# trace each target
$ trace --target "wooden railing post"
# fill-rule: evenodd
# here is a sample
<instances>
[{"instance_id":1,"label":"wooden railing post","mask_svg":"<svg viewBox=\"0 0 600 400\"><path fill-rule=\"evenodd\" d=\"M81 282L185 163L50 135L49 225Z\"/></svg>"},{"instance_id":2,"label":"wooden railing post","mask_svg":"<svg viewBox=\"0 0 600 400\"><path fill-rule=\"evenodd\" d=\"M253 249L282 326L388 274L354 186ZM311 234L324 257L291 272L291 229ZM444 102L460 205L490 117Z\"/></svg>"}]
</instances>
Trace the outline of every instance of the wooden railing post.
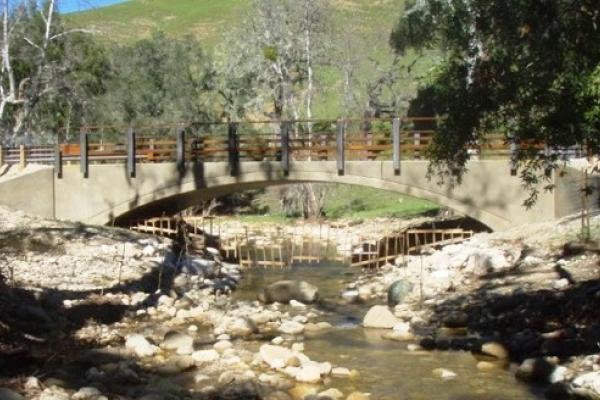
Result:
<instances>
[{"instance_id":1,"label":"wooden railing post","mask_svg":"<svg viewBox=\"0 0 600 400\"><path fill-rule=\"evenodd\" d=\"M421 139L421 135L419 131L413 133L415 150L413 153L414 158L420 158L420 151Z\"/></svg>"},{"instance_id":2,"label":"wooden railing post","mask_svg":"<svg viewBox=\"0 0 600 400\"><path fill-rule=\"evenodd\" d=\"M516 158L517 154L517 145L513 138L511 136L510 141L510 172L511 176L516 176L517 174Z\"/></svg>"},{"instance_id":3,"label":"wooden railing post","mask_svg":"<svg viewBox=\"0 0 600 400\"><path fill-rule=\"evenodd\" d=\"M337 120L337 135L336 140L337 148L336 146L337 151L336 155L337 167L338 175L344 175L345 169L345 122L342 120Z\"/></svg>"},{"instance_id":4,"label":"wooden railing post","mask_svg":"<svg viewBox=\"0 0 600 400\"><path fill-rule=\"evenodd\" d=\"M20 169L24 169L26 166L26 151L25 146L21 144L19 147L19 161Z\"/></svg>"},{"instance_id":5,"label":"wooden railing post","mask_svg":"<svg viewBox=\"0 0 600 400\"><path fill-rule=\"evenodd\" d=\"M127 132L127 170L129 178L136 178L136 134L133 128L131 126Z\"/></svg>"},{"instance_id":6,"label":"wooden railing post","mask_svg":"<svg viewBox=\"0 0 600 400\"><path fill-rule=\"evenodd\" d=\"M63 175L63 167L62 152L60 147L61 146L57 144L55 148L54 161L54 167L57 179L62 179Z\"/></svg>"},{"instance_id":7,"label":"wooden railing post","mask_svg":"<svg viewBox=\"0 0 600 400\"><path fill-rule=\"evenodd\" d=\"M4 163L4 150L2 146L0 144L0 165L1 167Z\"/></svg>"},{"instance_id":8,"label":"wooden railing post","mask_svg":"<svg viewBox=\"0 0 600 400\"><path fill-rule=\"evenodd\" d=\"M230 176L237 176L239 173L239 162L240 158L239 151L238 128L236 123L229 123L228 128L228 156L230 171Z\"/></svg>"},{"instance_id":9,"label":"wooden railing post","mask_svg":"<svg viewBox=\"0 0 600 400\"><path fill-rule=\"evenodd\" d=\"M290 122L282 122L280 129L281 129L280 135L281 133L281 166L283 171L286 176L289 174L289 142Z\"/></svg>"},{"instance_id":10,"label":"wooden railing post","mask_svg":"<svg viewBox=\"0 0 600 400\"><path fill-rule=\"evenodd\" d=\"M400 175L401 171L401 144L400 140L401 118L394 118L393 120L392 127L393 163L394 175Z\"/></svg>"},{"instance_id":11,"label":"wooden railing post","mask_svg":"<svg viewBox=\"0 0 600 400\"><path fill-rule=\"evenodd\" d=\"M80 134L80 169L82 174L84 178L89 178L89 155L88 140L87 133L83 130Z\"/></svg>"},{"instance_id":12,"label":"wooden railing post","mask_svg":"<svg viewBox=\"0 0 600 400\"><path fill-rule=\"evenodd\" d=\"M176 153L176 163L178 171L182 174L185 170L185 132L183 128L178 128L176 136L177 136Z\"/></svg>"}]
</instances>

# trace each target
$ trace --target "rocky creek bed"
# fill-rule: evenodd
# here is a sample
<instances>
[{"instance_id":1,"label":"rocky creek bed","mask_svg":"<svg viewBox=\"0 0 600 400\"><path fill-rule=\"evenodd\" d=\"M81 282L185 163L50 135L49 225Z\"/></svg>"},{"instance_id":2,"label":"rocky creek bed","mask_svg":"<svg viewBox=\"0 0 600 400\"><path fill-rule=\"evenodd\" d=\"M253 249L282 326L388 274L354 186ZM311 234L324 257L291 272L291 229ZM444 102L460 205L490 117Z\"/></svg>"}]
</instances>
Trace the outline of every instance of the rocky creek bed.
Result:
<instances>
[{"instance_id":1,"label":"rocky creek bed","mask_svg":"<svg viewBox=\"0 0 600 400\"><path fill-rule=\"evenodd\" d=\"M486 399L537 398L537 385L517 385L513 375L529 382L543 382L542 389L555 398L600 398L599 329L600 292L598 256L593 247L562 245L576 229L576 223L538 225L500 234L481 234L462 244L447 246L428 255L407 257L377 271L345 275L337 281L339 296L328 294L329 302L313 304L316 287L291 281L264 292L264 303L230 294L244 281L239 266L222 262L214 250L193 258L180 258L171 251L171 242L118 229L40 220L0 208L0 267L3 279L0 285L0 399L59 399L351 399L451 398L452 386L464 386L466 380L477 381L470 396L461 398ZM366 389L379 383L372 365L387 354L404 367L396 370L397 387L438 387L409 397L403 391L368 394ZM485 386L496 380L523 389L503 393L485 392ZM423 365L421 381L408 373L412 365ZM364 336L371 336L369 354L357 344ZM352 325L340 323L339 314L354 316ZM459 368L454 355L471 364L473 369ZM394 381L387 378L380 384L394 387Z\"/></svg>"}]
</instances>

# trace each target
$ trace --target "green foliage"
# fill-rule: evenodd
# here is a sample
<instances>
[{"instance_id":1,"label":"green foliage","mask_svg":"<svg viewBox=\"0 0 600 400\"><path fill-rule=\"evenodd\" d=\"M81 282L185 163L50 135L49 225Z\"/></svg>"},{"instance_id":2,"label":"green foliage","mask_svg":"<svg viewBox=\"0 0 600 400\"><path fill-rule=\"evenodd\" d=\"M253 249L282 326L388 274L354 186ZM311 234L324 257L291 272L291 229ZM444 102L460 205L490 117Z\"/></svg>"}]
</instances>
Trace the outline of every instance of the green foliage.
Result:
<instances>
[{"instance_id":1,"label":"green foliage","mask_svg":"<svg viewBox=\"0 0 600 400\"><path fill-rule=\"evenodd\" d=\"M214 75L210 58L203 52L199 44L194 38L172 39L161 33L156 33L151 38L138 41L132 45L120 47L113 51L113 73L108 83L109 87L108 94L103 100L103 122L130 123L144 124L201 121L214 118L213 92Z\"/></svg>"},{"instance_id":2,"label":"green foliage","mask_svg":"<svg viewBox=\"0 0 600 400\"><path fill-rule=\"evenodd\" d=\"M525 2L520 0L461 0L455 1L433 0L414 2L402 18L391 37L391 42L400 54L411 48L422 50L435 47L443 48L444 54L442 61L431 74L422 91L428 98L428 107L443 117L434 139L430 155L433 162L430 172L444 178L460 177L468 159L466 147L484 141L487 132L501 132L510 141L518 144L533 141L545 141L552 150L583 143L596 153L600 142L598 105L600 101L598 90L598 67L600 60L600 17L595 0L566 0ZM535 200L544 182L549 181L544 171L558 167L558 156L520 148L515 158L524 184L530 191L529 206Z\"/></svg>"}]
</instances>

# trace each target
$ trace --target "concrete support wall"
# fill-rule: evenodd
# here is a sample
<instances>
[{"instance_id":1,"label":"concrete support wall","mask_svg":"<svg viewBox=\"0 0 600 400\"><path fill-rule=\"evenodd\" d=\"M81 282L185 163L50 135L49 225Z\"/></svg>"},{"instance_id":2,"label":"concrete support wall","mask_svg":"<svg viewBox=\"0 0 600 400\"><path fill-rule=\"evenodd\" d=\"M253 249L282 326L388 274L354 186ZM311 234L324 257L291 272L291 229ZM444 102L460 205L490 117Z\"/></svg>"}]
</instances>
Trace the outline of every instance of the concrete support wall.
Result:
<instances>
[{"instance_id":1,"label":"concrete support wall","mask_svg":"<svg viewBox=\"0 0 600 400\"><path fill-rule=\"evenodd\" d=\"M25 212L31 215L47 218L55 218L54 201L54 183L53 168L45 168L35 171L21 174L9 179L2 180L0 183L0 204L13 209L17 209Z\"/></svg>"},{"instance_id":2,"label":"concrete support wall","mask_svg":"<svg viewBox=\"0 0 600 400\"><path fill-rule=\"evenodd\" d=\"M582 206L582 189L584 186L584 176L581 171L571 168L567 168L557 173L555 193L555 214L556 218L561 218L579 212ZM591 210L596 210L600 209L600 176L594 175L588 177L588 184L593 190L591 194L586 200Z\"/></svg>"}]
</instances>

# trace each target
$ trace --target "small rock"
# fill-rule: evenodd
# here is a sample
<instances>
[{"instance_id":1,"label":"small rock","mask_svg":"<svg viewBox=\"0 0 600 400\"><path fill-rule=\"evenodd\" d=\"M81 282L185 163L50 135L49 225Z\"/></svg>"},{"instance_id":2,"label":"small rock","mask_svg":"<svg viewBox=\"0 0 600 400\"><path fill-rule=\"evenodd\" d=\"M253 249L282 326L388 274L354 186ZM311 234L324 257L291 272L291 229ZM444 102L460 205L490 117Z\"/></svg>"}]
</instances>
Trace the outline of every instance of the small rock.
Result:
<instances>
[{"instance_id":1,"label":"small rock","mask_svg":"<svg viewBox=\"0 0 600 400\"><path fill-rule=\"evenodd\" d=\"M292 299L289 303L292 308L294 308L303 309L307 307L305 304L296 300Z\"/></svg>"},{"instance_id":2,"label":"small rock","mask_svg":"<svg viewBox=\"0 0 600 400\"><path fill-rule=\"evenodd\" d=\"M101 395L101 393L97 388L93 387L84 387L79 389L76 393L72 395L72 399L75 400L82 400L94 398Z\"/></svg>"},{"instance_id":3,"label":"small rock","mask_svg":"<svg viewBox=\"0 0 600 400\"><path fill-rule=\"evenodd\" d=\"M350 377L350 371L348 368L338 367L334 367L331 372L332 376L339 378L346 378Z\"/></svg>"},{"instance_id":4,"label":"small rock","mask_svg":"<svg viewBox=\"0 0 600 400\"><path fill-rule=\"evenodd\" d=\"M316 383L320 381L321 373L320 369L316 366L311 365L304 367L303 366L300 370L296 375L296 380L300 382L309 383Z\"/></svg>"},{"instance_id":5,"label":"small rock","mask_svg":"<svg viewBox=\"0 0 600 400\"><path fill-rule=\"evenodd\" d=\"M232 347L232 343L230 341L226 340L221 340L214 344L213 347L217 352L222 353L226 350L231 348Z\"/></svg>"},{"instance_id":6,"label":"small rock","mask_svg":"<svg viewBox=\"0 0 600 400\"><path fill-rule=\"evenodd\" d=\"M288 364L288 360L292 358L297 357L291 350L281 346L278 346L265 344L260 347L259 353L263 361L268 364L272 368L284 368Z\"/></svg>"},{"instance_id":7,"label":"small rock","mask_svg":"<svg viewBox=\"0 0 600 400\"><path fill-rule=\"evenodd\" d=\"M489 342L482 344L481 349L482 354L494 357L498 359L508 359L509 354L505 347L501 344L496 342Z\"/></svg>"},{"instance_id":8,"label":"small rock","mask_svg":"<svg viewBox=\"0 0 600 400\"><path fill-rule=\"evenodd\" d=\"M323 391L318 394L318 398L321 399L326 400L330 399L331 400L337 400L342 398L343 397L343 393L339 390L335 388L330 388L330 389Z\"/></svg>"},{"instance_id":9,"label":"small rock","mask_svg":"<svg viewBox=\"0 0 600 400\"><path fill-rule=\"evenodd\" d=\"M456 378L457 374L452 371L448 369L442 368L437 368L432 371L433 375L438 377L444 380L451 380Z\"/></svg>"},{"instance_id":10,"label":"small rock","mask_svg":"<svg viewBox=\"0 0 600 400\"><path fill-rule=\"evenodd\" d=\"M375 305L368 311L363 320L363 327L368 328L372 328L391 329L399 322L394 315L387 306Z\"/></svg>"},{"instance_id":11,"label":"small rock","mask_svg":"<svg viewBox=\"0 0 600 400\"><path fill-rule=\"evenodd\" d=\"M177 354L182 355L187 355L193 353L193 338L185 334L175 331L170 331L165 334L161 347L168 350L175 350Z\"/></svg>"},{"instance_id":12,"label":"small rock","mask_svg":"<svg viewBox=\"0 0 600 400\"><path fill-rule=\"evenodd\" d=\"M219 359L220 357L219 353L215 350L213 349L209 349L211 350L202 350L196 351L192 353L192 359L198 364L206 363L215 361Z\"/></svg>"},{"instance_id":13,"label":"small rock","mask_svg":"<svg viewBox=\"0 0 600 400\"><path fill-rule=\"evenodd\" d=\"M389 306L393 307L399 304L403 303L407 296L412 292L413 288L413 284L405 279L400 279L392 284L389 288L387 293L388 303Z\"/></svg>"},{"instance_id":14,"label":"small rock","mask_svg":"<svg viewBox=\"0 0 600 400\"><path fill-rule=\"evenodd\" d=\"M125 345L126 349L132 351L139 357L147 357L152 356L157 353L158 347L152 344L142 335L138 334L134 334L127 337Z\"/></svg>"},{"instance_id":15,"label":"small rock","mask_svg":"<svg viewBox=\"0 0 600 400\"><path fill-rule=\"evenodd\" d=\"M303 333L304 329L304 325L301 323L294 321L284 321L279 328L279 331L286 334L293 334L291 335Z\"/></svg>"},{"instance_id":16,"label":"small rock","mask_svg":"<svg viewBox=\"0 0 600 400\"><path fill-rule=\"evenodd\" d=\"M370 399L370 395L365 393L359 392L351 392L346 399L347 400L368 400Z\"/></svg>"},{"instance_id":17,"label":"small rock","mask_svg":"<svg viewBox=\"0 0 600 400\"><path fill-rule=\"evenodd\" d=\"M569 285L570 284L568 279L564 278L558 280L553 282L553 288L556 290L562 290L566 289Z\"/></svg>"}]
</instances>

